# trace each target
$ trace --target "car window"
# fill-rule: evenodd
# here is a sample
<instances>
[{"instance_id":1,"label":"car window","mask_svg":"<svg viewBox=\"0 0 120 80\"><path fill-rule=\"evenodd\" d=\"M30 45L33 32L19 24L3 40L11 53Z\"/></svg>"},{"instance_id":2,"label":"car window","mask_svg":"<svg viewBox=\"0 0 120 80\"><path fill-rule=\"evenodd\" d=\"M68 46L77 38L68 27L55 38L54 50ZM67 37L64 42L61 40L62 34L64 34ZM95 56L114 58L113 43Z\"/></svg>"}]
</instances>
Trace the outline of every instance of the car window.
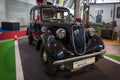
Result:
<instances>
[{"instance_id":1,"label":"car window","mask_svg":"<svg viewBox=\"0 0 120 80\"><path fill-rule=\"evenodd\" d=\"M37 8L34 12L34 20L36 21L40 21L40 10L37 10Z\"/></svg>"},{"instance_id":2,"label":"car window","mask_svg":"<svg viewBox=\"0 0 120 80\"><path fill-rule=\"evenodd\" d=\"M52 18L54 17L54 10L50 9L43 9L42 13L42 17L43 19Z\"/></svg>"},{"instance_id":3,"label":"car window","mask_svg":"<svg viewBox=\"0 0 120 80\"><path fill-rule=\"evenodd\" d=\"M61 19L65 20L69 19L69 12L61 9L53 9L49 8L46 8L42 9L42 18L43 20L50 19Z\"/></svg>"},{"instance_id":4,"label":"car window","mask_svg":"<svg viewBox=\"0 0 120 80\"><path fill-rule=\"evenodd\" d=\"M63 15L64 15L64 19L68 19L70 17L68 15L70 14L68 12L64 12Z\"/></svg>"}]
</instances>

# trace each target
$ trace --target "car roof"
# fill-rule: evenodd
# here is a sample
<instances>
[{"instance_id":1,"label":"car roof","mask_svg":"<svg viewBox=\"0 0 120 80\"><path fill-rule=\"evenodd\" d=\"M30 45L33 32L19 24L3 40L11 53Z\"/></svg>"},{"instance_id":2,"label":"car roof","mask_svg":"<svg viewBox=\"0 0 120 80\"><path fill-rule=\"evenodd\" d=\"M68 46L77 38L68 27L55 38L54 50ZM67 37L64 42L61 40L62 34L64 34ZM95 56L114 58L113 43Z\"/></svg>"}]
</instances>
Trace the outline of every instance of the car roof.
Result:
<instances>
[{"instance_id":1,"label":"car roof","mask_svg":"<svg viewBox=\"0 0 120 80\"><path fill-rule=\"evenodd\" d=\"M68 10L68 11L70 10L65 7L59 6L47 5L41 5L39 6L35 6L30 9L32 10L45 8L52 8L59 9Z\"/></svg>"}]
</instances>

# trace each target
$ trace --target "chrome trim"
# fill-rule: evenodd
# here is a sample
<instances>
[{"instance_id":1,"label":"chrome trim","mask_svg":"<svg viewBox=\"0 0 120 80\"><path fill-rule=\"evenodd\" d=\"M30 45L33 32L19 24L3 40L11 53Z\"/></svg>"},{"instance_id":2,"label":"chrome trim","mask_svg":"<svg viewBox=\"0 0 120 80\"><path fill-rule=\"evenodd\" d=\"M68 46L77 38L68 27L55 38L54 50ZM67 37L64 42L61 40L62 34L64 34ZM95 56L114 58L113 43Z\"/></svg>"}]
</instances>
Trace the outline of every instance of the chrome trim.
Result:
<instances>
[{"instance_id":1,"label":"chrome trim","mask_svg":"<svg viewBox=\"0 0 120 80\"><path fill-rule=\"evenodd\" d=\"M102 51L89 54L88 54L81 56L71 58L60 60L55 61L54 60L53 65L62 64L66 62L73 61L86 58L88 57L92 57L98 55L103 54L107 51L106 50L102 50Z\"/></svg>"},{"instance_id":2,"label":"chrome trim","mask_svg":"<svg viewBox=\"0 0 120 80\"><path fill-rule=\"evenodd\" d=\"M47 43L50 48L50 40L54 38L54 36L49 36L47 40Z\"/></svg>"},{"instance_id":3,"label":"chrome trim","mask_svg":"<svg viewBox=\"0 0 120 80\"><path fill-rule=\"evenodd\" d=\"M78 53L75 46L74 37L73 27L80 26L82 25L75 25L77 26L72 26L72 35L73 41L73 45L75 52L77 55L81 55L85 54L86 48L86 43L85 40L86 42L85 33L85 28L84 31L84 52L82 53Z\"/></svg>"},{"instance_id":4,"label":"chrome trim","mask_svg":"<svg viewBox=\"0 0 120 80\"><path fill-rule=\"evenodd\" d=\"M92 37L95 35L95 28L89 28L88 32L89 30L89 35ZM94 34L92 36L91 33L92 31Z\"/></svg>"}]
</instances>

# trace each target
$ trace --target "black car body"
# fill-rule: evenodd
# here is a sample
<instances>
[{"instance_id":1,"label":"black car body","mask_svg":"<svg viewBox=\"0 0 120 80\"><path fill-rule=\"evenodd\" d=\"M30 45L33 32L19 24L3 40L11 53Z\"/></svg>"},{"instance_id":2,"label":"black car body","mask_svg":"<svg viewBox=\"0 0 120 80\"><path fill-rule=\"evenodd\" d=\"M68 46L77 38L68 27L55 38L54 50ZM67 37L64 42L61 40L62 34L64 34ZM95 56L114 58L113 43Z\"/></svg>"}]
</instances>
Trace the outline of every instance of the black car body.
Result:
<instances>
[{"instance_id":1,"label":"black car body","mask_svg":"<svg viewBox=\"0 0 120 80\"><path fill-rule=\"evenodd\" d=\"M32 44L34 40L35 41L37 42L37 50L40 50L41 59L40 59L44 70L47 74L51 75L56 72L56 71L59 67L61 70L65 68L69 69L70 71L74 71L79 69L83 67L88 65L93 64L99 60L102 56L103 53L105 53L104 46L104 44L100 37L99 37L95 34L95 30L93 28L87 29L85 29L83 25L79 24L77 24L70 19L70 14L69 9L68 9L64 7L49 6L45 5L40 5L42 6L36 6L31 9L30 14L31 17L30 18L31 20L30 25L27 30L29 44Z\"/></svg>"}]
</instances>

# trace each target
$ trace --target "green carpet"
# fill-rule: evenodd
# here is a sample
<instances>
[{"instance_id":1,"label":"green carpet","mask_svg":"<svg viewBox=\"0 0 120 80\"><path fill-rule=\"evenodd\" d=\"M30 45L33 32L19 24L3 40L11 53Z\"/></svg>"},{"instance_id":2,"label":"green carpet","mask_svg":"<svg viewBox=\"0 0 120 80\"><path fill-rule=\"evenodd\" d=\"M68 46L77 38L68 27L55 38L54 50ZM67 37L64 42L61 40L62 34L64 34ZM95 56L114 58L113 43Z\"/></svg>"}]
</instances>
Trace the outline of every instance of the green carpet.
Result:
<instances>
[{"instance_id":1,"label":"green carpet","mask_svg":"<svg viewBox=\"0 0 120 80\"><path fill-rule=\"evenodd\" d=\"M110 58L115 60L120 61L120 56L117 56L109 54L106 54L104 55Z\"/></svg>"},{"instance_id":2,"label":"green carpet","mask_svg":"<svg viewBox=\"0 0 120 80\"><path fill-rule=\"evenodd\" d=\"M0 42L0 80L16 80L16 73L15 58L15 52L14 41L12 40L10 41L4 42Z\"/></svg>"}]
</instances>

